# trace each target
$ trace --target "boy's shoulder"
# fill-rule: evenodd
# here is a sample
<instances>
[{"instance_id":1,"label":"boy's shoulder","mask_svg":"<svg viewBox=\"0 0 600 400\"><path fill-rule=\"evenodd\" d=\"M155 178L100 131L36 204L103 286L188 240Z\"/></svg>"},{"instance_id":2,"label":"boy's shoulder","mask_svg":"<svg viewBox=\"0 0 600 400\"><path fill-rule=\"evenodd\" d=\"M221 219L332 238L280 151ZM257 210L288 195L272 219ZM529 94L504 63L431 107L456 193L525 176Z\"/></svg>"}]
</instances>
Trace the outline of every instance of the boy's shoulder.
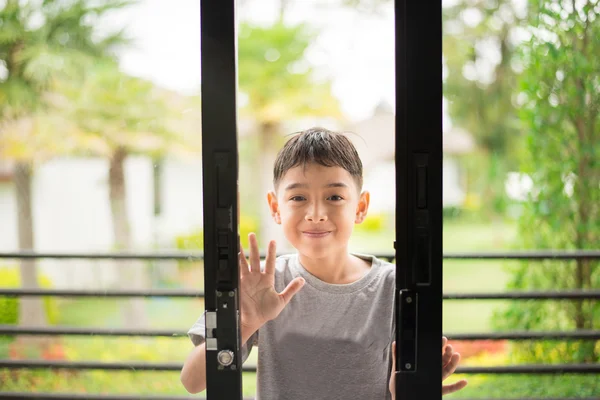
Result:
<instances>
[{"instance_id":1,"label":"boy's shoulder","mask_svg":"<svg viewBox=\"0 0 600 400\"><path fill-rule=\"evenodd\" d=\"M375 269L376 274L380 276L383 281L387 284L391 284L394 288L395 286L396 265L382 258L379 258L374 255L367 254L353 253L354 255L364 259L371 262L371 269Z\"/></svg>"}]
</instances>

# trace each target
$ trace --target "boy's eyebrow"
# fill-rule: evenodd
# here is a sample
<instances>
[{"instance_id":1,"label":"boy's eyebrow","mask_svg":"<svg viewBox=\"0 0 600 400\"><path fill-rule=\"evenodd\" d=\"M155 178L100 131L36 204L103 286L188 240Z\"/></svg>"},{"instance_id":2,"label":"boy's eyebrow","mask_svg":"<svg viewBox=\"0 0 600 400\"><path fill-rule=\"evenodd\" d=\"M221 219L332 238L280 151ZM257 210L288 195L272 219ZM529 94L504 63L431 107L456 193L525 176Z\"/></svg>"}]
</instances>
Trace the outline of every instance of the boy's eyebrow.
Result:
<instances>
[{"instance_id":1,"label":"boy's eyebrow","mask_svg":"<svg viewBox=\"0 0 600 400\"><path fill-rule=\"evenodd\" d=\"M300 188L308 188L308 184L304 183L292 183L285 188L285 191L287 191ZM343 187L347 189L348 185L342 182L334 182L332 183L327 184L323 187L327 188L338 187Z\"/></svg>"}]
</instances>

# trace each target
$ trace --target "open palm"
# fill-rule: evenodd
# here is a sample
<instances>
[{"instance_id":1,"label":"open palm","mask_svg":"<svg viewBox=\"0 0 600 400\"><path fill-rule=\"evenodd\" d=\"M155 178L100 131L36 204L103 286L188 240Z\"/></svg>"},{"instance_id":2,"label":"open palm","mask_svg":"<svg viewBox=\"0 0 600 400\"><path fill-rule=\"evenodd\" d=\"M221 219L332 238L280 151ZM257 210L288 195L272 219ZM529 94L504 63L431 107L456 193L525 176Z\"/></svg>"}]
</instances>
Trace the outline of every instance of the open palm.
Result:
<instances>
[{"instance_id":1,"label":"open palm","mask_svg":"<svg viewBox=\"0 0 600 400\"><path fill-rule=\"evenodd\" d=\"M276 258L276 244L274 240L269 243L264 271L261 271L259 250L255 234L251 233L249 236L250 248L249 263L240 244L239 265L240 269L241 303L241 320L243 325L256 328L277 317L294 296L304 285L304 280L300 278L293 279L282 292L278 293L274 286L274 278Z\"/></svg>"}]
</instances>

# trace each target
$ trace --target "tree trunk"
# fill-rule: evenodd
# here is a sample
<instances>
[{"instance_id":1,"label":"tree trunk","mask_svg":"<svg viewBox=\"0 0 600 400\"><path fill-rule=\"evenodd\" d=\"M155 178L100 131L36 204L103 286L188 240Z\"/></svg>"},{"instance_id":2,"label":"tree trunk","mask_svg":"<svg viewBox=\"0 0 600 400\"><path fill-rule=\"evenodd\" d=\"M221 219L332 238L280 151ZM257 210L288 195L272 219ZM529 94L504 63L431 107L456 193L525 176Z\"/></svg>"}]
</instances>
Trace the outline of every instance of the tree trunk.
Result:
<instances>
[{"instance_id":1,"label":"tree trunk","mask_svg":"<svg viewBox=\"0 0 600 400\"><path fill-rule=\"evenodd\" d=\"M18 219L18 231L19 249L22 251L34 251L34 239L31 186L32 186L32 170L30 164L23 162L18 162L15 167L14 178L16 192ZM47 325L47 321L42 297L36 297L22 296L19 302L19 325L25 327L42 327ZM21 287L24 289L38 289L37 270L36 259L25 259L20 261L20 271Z\"/></svg>"},{"instance_id":2,"label":"tree trunk","mask_svg":"<svg viewBox=\"0 0 600 400\"><path fill-rule=\"evenodd\" d=\"M131 239L126 200L126 194L124 168L124 162L127 156L127 151L123 148L117 148L110 159L109 174L109 192L111 209L113 221L114 244L117 250L129 250L131 247Z\"/></svg>"},{"instance_id":3,"label":"tree trunk","mask_svg":"<svg viewBox=\"0 0 600 400\"><path fill-rule=\"evenodd\" d=\"M590 330L594 328L594 304L592 300L574 301L575 309L574 322L577 330ZM578 290L592 290L592 260L584 260L580 259L576 261L575 288ZM581 349L578 353L580 357L579 362L593 362L597 359L598 355L596 351L595 341L580 341ZM587 246L578 246L577 249L582 249L587 248Z\"/></svg>"},{"instance_id":4,"label":"tree trunk","mask_svg":"<svg viewBox=\"0 0 600 400\"><path fill-rule=\"evenodd\" d=\"M286 12L289 6L290 1L288 0L281 0L279 1L278 20L279 22L283 23L285 18Z\"/></svg>"},{"instance_id":5,"label":"tree trunk","mask_svg":"<svg viewBox=\"0 0 600 400\"><path fill-rule=\"evenodd\" d=\"M261 250L266 251L269 240L276 240L278 253L281 252L289 251L290 247L280 228L274 221L267 203L267 192L274 190L273 183L273 170L274 164L278 150L279 139L278 134L280 128L278 124L274 123L263 123L260 128L259 134L260 148L261 153L259 159L260 167L261 189L259 206L261 219L260 224L260 235L258 238Z\"/></svg>"},{"instance_id":6,"label":"tree trunk","mask_svg":"<svg viewBox=\"0 0 600 400\"><path fill-rule=\"evenodd\" d=\"M132 249L132 243L126 199L126 192L124 166L124 162L127 156L126 148L119 147L114 152L110 160L109 173L109 192L115 249L119 251ZM120 285L121 289L143 289L147 287L144 270L144 263L140 261L118 261ZM138 328L147 326L147 317L143 298L132 298L126 304L124 311L124 321L127 328Z\"/></svg>"},{"instance_id":7,"label":"tree trunk","mask_svg":"<svg viewBox=\"0 0 600 400\"><path fill-rule=\"evenodd\" d=\"M592 191L597 187L597 182L593 182L593 169L589 168L592 164L587 153L588 146L594 146L586 135L586 125L583 118L576 118L575 127L579 144L579 151L577 177L575 184L575 196L577 203L577 225L575 243L577 249L587 249L595 245L594 234L589 224L590 219L595 215L594 208L595 208ZM592 329L594 324L593 301L577 301L575 305L574 323L577 330ZM580 260L576 260L575 288L579 290L592 290L592 260ZM597 358L594 341L581 342L582 349L579 353L581 358L579 362L594 362Z\"/></svg>"}]
</instances>

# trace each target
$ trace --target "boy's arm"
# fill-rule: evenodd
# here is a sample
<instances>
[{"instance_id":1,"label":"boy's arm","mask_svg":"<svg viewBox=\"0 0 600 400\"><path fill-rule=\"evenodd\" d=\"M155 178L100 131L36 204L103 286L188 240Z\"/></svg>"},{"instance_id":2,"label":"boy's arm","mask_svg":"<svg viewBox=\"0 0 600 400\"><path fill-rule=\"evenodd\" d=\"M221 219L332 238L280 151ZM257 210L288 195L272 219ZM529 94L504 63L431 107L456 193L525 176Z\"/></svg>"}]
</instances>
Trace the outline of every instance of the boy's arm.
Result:
<instances>
[{"instance_id":1,"label":"boy's arm","mask_svg":"<svg viewBox=\"0 0 600 400\"><path fill-rule=\"evenodd\" d=\"M204 343L194 347L188 356L181 372L180 379L183 385L189 393L194 394L198 393L206 389L206 344ZM248 341L257 330L242 325L241 332L242 343L246 344Z\"/></svg>"},{"instance_id":2,"label":"boy's arm","mask_svg":"<svg viewBox=\"0 0 600 400\"><path fill-rule=\"evenodd\" d=\"M264 267L261 267L260 255L256 237L252 232L249 236L250 246L250 265L240 244L240 283L241 287L240 306L241 318L240 316L242 343L247 346L248 351L242 351L243 362L247 356L252 344L247 342L262 325L278 316L304 284L305 280L299 277L293 279L280 294L274 287L275 275L276 251L275 241L270 241ZM190 354L184 364L181 375L181 381L188 392L195 393L202 391L206 388L206 349L204 344L205 320L203 315L188 333L196 347Z\"/></svg>"}]
</instances>

